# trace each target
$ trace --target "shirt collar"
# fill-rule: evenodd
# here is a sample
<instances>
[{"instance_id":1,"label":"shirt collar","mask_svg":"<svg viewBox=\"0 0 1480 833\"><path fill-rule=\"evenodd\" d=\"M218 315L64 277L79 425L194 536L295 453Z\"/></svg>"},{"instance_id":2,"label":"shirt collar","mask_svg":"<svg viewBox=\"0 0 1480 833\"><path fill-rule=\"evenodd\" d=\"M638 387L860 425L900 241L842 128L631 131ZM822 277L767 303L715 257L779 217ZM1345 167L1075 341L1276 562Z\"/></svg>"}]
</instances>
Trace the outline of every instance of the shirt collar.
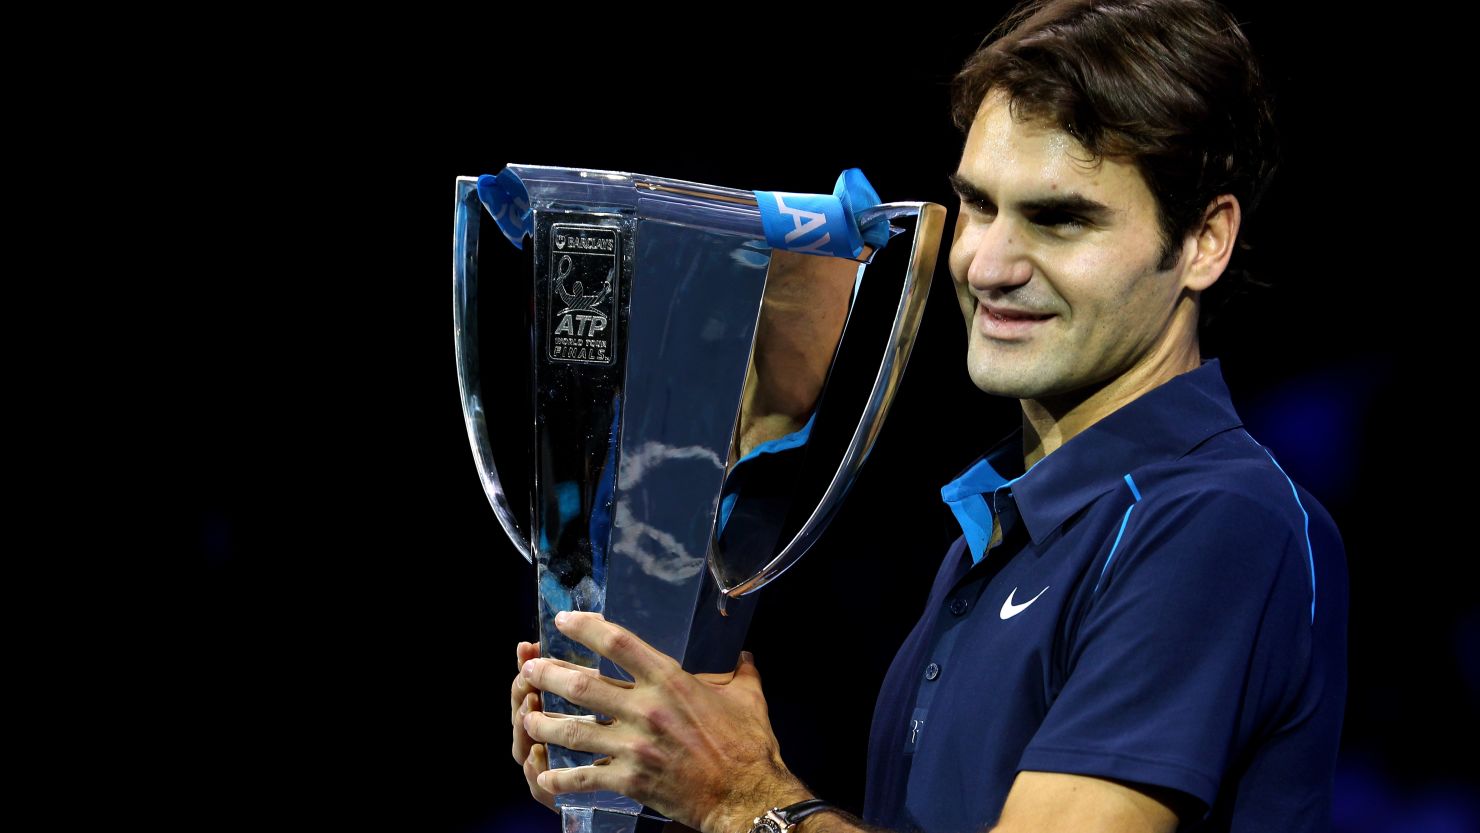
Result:
<instances>
[{"instance_id":1,"label":"shirt collar","mask_svg":"<svg viewBox=\"0 0 1480 833\"><path fill-rule=\"evenodd\" d=\"M1203 360L1199 367L1168 380L1091 425L1023 473L1023 430L1020 425L942 489L942 496L962 524L976 561L981 559L972 536L980 537L981 503L991 512L1008 498L1036 546L1088 503L1121 483L1127 473L1153 462L1177 459L1213 435L1242 425L1222 376L1218 358ZM986 522L986 536L991 534L990 513ZM968 500L978 494L983 500ZM1009 527L1003 522L1004 537Z\"/></svg>"}]
</instances>

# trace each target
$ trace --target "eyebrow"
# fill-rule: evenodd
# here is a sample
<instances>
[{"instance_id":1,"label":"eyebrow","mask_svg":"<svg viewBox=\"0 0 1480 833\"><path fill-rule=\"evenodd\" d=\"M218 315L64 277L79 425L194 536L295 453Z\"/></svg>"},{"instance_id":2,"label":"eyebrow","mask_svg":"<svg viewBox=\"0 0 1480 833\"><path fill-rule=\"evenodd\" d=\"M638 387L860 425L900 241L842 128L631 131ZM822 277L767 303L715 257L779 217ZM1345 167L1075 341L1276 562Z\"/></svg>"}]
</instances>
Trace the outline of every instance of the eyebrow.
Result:
<instances>
[{"instance_id":1,"label":"eyebrow","mask_svg":"<svg viewBox=\"0 0 1480 833\"><path fill-rule=\"evenodd\" d=\"M1115 209L1077 193L1070 192L1021 201L1018 206L1021 210L1029 212L1059 212L1077 215L1094 223L1102 223L1119 212ZM986 190L974 184L958 173L951 173L948 178L953 189L961 200L970 203L981 202L996 205Z\"/></svg>"}]
</instances>

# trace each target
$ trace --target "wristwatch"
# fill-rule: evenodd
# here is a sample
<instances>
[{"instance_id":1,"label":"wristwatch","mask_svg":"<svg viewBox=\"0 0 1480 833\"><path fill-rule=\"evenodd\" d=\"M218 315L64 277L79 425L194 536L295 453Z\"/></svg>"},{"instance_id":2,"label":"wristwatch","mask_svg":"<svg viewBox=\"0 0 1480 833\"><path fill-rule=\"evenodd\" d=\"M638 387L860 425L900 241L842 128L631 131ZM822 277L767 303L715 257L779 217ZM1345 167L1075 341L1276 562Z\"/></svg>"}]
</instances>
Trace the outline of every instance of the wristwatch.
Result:
<instances>
[{"instance_id":1,"label":"wristwatch","mask_svg":"<svg viewBox=\"0 0 1480 833\"><path fill-rule=\"evenodd\" d=\"M787 833L802 819L814 813L835 808L821 799L814 798L795 803L784 808L773 808L761 816L755 818L748 833Z\"/></svg>"}]
</instances>

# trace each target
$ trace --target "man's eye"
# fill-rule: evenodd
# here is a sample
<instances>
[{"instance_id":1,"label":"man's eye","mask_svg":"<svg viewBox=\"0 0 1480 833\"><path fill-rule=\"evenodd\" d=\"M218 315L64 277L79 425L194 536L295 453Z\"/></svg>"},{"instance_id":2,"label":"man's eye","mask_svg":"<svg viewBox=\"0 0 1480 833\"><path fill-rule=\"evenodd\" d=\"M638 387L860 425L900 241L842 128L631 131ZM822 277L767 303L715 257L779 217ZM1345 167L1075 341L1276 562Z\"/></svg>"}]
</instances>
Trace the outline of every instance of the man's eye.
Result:
<instances>
[{"instance_id":1,"label":"man's eye","mask_svg":"<svg viewBox=\"0 0 1480 833\"><path fill-rule=\"evenodd\" d=\"M1034 218L1035 224L1051 227L1057 227L1071 231L1081 229L1085 225L1079 218L1065 214L1042 214Z\"/></svg>"}]
</instances>

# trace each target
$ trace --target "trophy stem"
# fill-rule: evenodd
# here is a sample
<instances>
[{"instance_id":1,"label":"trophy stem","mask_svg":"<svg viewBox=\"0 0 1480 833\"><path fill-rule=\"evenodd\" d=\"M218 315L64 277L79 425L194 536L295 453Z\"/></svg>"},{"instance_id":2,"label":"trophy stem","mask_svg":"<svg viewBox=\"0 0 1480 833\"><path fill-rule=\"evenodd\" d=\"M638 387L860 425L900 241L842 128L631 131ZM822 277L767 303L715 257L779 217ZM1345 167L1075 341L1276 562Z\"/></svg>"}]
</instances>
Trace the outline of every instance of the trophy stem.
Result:
<instances>
[{"instance_id":1,"label":"trophy stem","mask_svg":"<svg viewBox=\"0 0 1480 833\"><path fill-rule=\"evenodd\" d=\"M561 807L561 827L562 833L592 833L592 808L567 807Z\"/></svg>"}]
</instances>

